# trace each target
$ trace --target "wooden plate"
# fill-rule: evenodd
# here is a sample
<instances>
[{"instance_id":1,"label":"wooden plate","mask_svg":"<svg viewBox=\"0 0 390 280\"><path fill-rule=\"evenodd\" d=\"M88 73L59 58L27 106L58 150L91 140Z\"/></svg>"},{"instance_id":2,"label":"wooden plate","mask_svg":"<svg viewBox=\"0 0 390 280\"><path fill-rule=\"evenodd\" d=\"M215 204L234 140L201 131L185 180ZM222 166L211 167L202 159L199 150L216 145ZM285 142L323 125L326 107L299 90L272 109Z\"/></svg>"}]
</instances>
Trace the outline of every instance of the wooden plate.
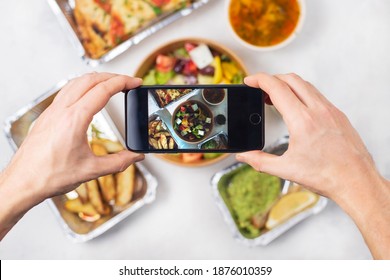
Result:
<instances>
[{"instance_id":1,"label":"wooden plate","mask_svg":"<svg viewBox=\"0 0 390 280\"><path fill-rule=\"evenodd\" d=\"M188 163L183 162L180 157L176 155L166 154L155 154L156 157L176 165L190 167L200 167L214 164L226 158L231 154L227 153L226 153L216 158L210 159L203 159Z\"/></svg>"},{"instance_id":2,"label":"wooden plate","mask_svg":"<svg viewBox=\"0 0 390 280\"><path fill-rule=\"evenodd\" d=\"M154 66L157 55L162 54L168 53L180 47L184 47L184 43L188 43L199 44L203 43L222 54L226 55L232 59L242 71L244 75L248 75L247 69L239 57L230 50L224 46L218 43L211 40L200 38L183 38L181 39L177 39L160 46L156 49L148 56L141 62L134 74L135 77L144 77L149 70ZM210 159L203 159L196 161L188 163L184 163L181 158L175 155L165 154L156 154L155 156L162 159L174 164L184 166L193 167L197 167L209 165L213 164L222 160L229 156L229 154L224 154L216 158Z\"/></svg>"}]
</instances>

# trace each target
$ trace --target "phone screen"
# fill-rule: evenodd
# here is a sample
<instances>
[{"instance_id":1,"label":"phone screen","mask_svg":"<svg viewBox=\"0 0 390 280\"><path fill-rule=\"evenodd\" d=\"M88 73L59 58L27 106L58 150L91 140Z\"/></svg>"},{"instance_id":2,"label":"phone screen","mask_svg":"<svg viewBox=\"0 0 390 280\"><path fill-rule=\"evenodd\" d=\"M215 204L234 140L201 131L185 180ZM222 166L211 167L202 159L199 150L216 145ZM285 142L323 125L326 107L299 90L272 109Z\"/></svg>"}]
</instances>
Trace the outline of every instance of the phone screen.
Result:
<instances>
[{"instance_id":1,"label":"phone screen","mask_svg":"<svg viewBox=\"0 0 390 280\"><path fill-rule=\"evenodd\" d=\"M157 86L152 87L142 87L129 91L126 98L127 144L129 149L147 152L192 152L197 151L208 152L223 151L221 152L248 150L252 148L259 148L263 143L264 133L263 116L263 95L260 90L242 86ZM257 136L253 136L255 131Z\"/></svg>"}]
</instances>

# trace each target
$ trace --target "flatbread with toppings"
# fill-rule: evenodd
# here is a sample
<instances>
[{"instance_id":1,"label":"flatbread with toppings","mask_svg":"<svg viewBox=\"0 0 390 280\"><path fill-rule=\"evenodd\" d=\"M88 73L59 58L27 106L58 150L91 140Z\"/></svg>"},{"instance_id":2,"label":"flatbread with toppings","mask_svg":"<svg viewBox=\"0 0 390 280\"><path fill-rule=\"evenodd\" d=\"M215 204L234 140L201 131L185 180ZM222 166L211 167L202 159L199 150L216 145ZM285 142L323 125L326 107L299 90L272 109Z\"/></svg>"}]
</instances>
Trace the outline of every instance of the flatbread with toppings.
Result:
<instances>
[{"instance_id":1,"label":"flatbread with toppings","mask_svg":"<svg viewBox=\"0 0 390 280\"><path fill-rule=\"evenodd\" d=\"M124 41L155 19L185 7L189 5L193 0L76 0L75 4L74 15L78 28L79 33L84 47L89 56L96 59L102 56L111 49Z\"/></svg>"},{"instance_id":2,"label":"flatbread with toppings","mask_svg":"<svg viewBox=\"0 0 390 280\"><path fill-rule=\"evenodd\" d=\"M155 97L160 107L162 108L169 104L170 103L185 95L192 91L191 89L156 89L155 92Z\"/></svg>"}]
</instances>

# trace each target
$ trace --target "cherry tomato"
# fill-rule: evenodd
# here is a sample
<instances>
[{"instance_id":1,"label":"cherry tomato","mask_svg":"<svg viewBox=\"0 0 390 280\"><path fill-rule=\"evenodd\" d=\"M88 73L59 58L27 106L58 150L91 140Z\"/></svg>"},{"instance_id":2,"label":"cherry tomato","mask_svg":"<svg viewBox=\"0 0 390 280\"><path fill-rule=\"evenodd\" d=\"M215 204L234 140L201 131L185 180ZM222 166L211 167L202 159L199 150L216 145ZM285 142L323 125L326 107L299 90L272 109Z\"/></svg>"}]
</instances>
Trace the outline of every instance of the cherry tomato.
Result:
<instances>
[{"instance_id":1,"label":"cherry tomato","mask_svg":"<svg viewBox=\"0 0 390 280\"><path fill-rule=\"evenodd\" d=\"M112 40L113 40L115 44L119 44L121 42L125 32L124 31L124 25L118 17L114 16L111 20L111 31Z\"/></svg>"},{"instance_id":2,"label":"cherry tomato","mask_svg":"<svg viewBox=\"0 0 390 280\"><path fill-rule=\"evenodd\" d=\"M156 69L161 72L168 72L172 70L175 65L176 61L177 60L173 57L168 56L160 54L159 54L156 59Z\"/></svg>"},{"instance_id":3,"label":"cherry tomato","mask_svg":"<svg viewBox=\"0 0 390 280\"><path fill-rule=\"evenodd\" d=\"M191 61L189 61L184 65L183 74L188 76L192 75L196 75L197 73L197 68L194 62L190 60Z\"/></svg>"},{"instance_id":4,"label":"cherry tomato","mask_svg":"<svg viewBox=\"0 0 390 280\"><path fill-rule=\"evenodd\" d=\"M188 163L197 161L202 159L203 155L202 153L185 153L183 154L182 155L182 159L184 163Z\"/></svg>"},{"instance_id":5,"label":"cherry tomato","mask_svg":"<svg viewBox=\"0 0 390 280\"><path fill-rule=\"evenodd\" d=\"M93 1L97 4L108 13L112 12L111 11L111 7L110 3L106 0L95 0Z\"/></svg>"},{"instance_id":6,"label":"cherry tomato","mask_svg":"<svg viewBox=\"0 0 390 280\"><path fill-rule=\"evenodd\" d=\"M189 52L193 49L197 47L197 45L190 43L185 43L184 48L185 48L187 52Z\"/></svg>"},{"instance_id":7,"label":"cherry tomato","mask_svg":"<svg viewBox=\"0 0 390 280\"><path fill-rule=\"evenodd\" d=\"M160 7L164 5L169 3L171 1L169 0L152 0L153 4L156 6Z\"/></svg>"}]
</instances>

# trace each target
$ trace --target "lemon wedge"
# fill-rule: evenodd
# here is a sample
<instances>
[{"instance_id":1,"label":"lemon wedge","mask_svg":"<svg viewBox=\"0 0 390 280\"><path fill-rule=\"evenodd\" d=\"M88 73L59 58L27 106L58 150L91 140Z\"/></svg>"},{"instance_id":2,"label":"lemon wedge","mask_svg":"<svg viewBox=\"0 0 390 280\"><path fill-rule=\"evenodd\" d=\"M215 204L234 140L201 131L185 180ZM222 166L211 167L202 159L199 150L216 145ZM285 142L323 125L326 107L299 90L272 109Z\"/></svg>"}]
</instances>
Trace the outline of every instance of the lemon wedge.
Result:
<instances>
[{"instance_id":1,"label":"lemon wedge","mask_svg":"<svg viewBox=\"0 0 390 280\"><path fill-rule=\"evenodd\" d=\"M318 200L318 195L308 191L297 191L299 192L289 193L284 196L271 208L268 219L265 225L267 229L271 229L279 225L298 213L312 205Z\"/></svg>"}]
</instances>

